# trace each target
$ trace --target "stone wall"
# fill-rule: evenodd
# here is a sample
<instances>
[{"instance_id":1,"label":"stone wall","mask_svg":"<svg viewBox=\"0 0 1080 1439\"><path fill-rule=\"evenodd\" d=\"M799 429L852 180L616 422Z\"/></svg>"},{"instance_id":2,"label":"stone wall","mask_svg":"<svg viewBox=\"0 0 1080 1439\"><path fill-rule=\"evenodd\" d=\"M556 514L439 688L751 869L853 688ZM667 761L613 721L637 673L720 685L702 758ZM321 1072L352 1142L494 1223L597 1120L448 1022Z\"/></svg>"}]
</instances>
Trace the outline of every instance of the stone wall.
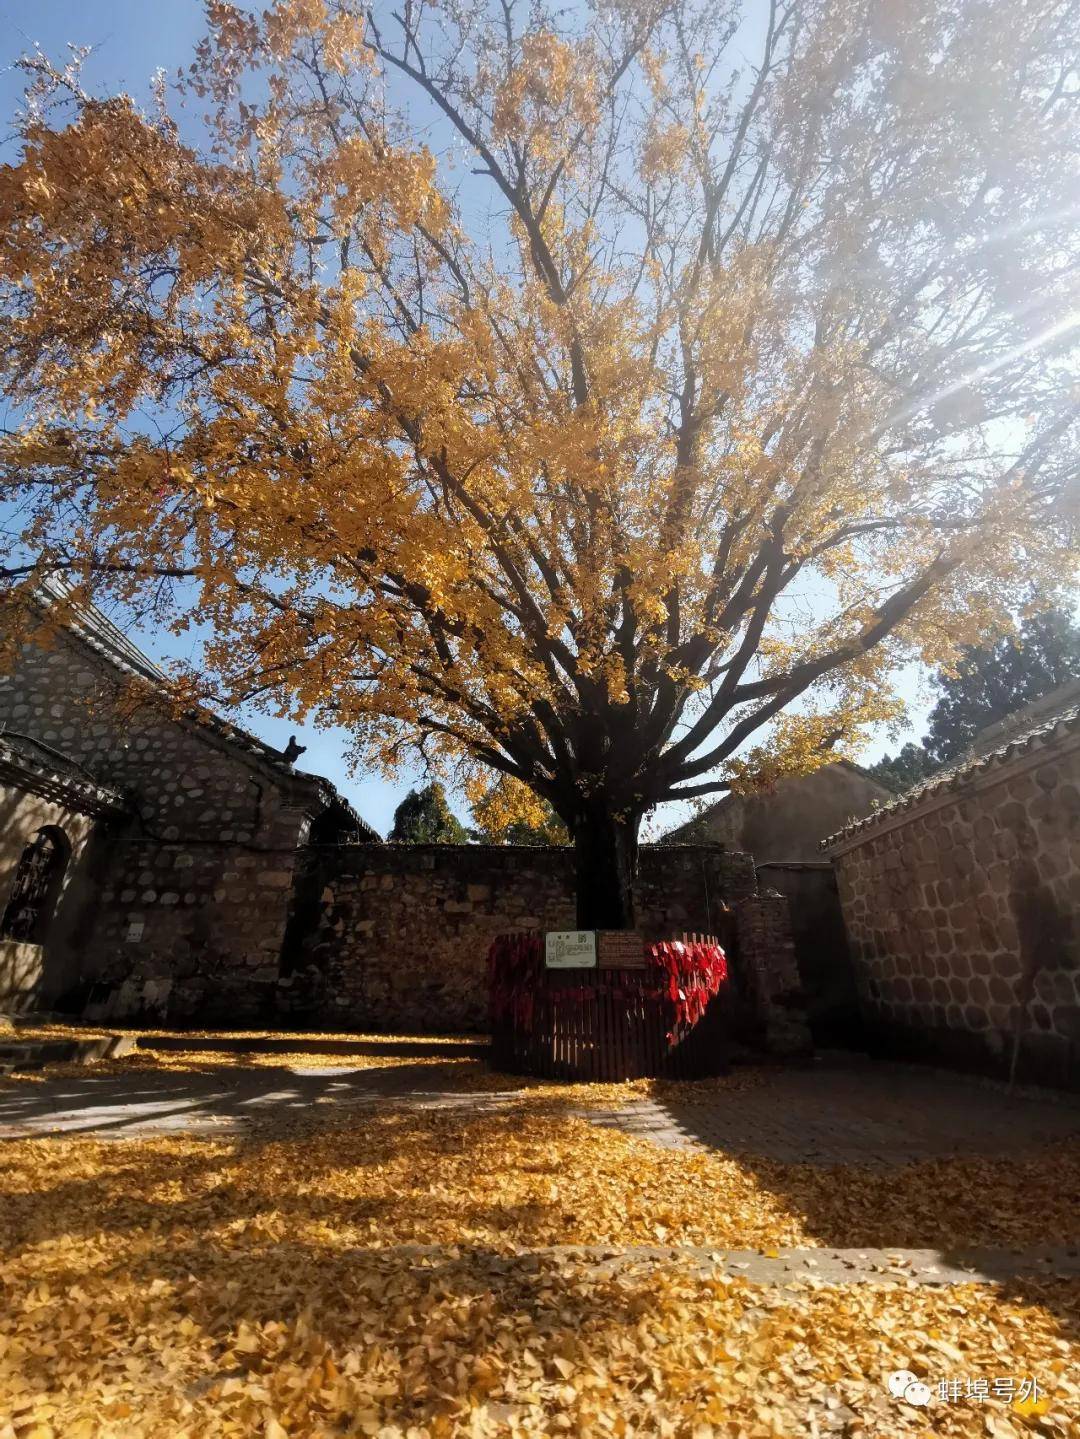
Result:
<instances>
[{"instance_id":1,"label":"stone wall","mask_svg":"<svg viewBox=\"0 0 1080 1439\"><path fill-rule=\"evenodd\" d=\"M89 984L82 1004L88 1019L156 1016L179 1022L240 1021L264 1017L272 1007L298 851L294 842L303 816L285 811L259 827L260 846L245 848L232 843L183 841L163 843L126 839L117 840L107 882L102 890L93 934L85 955L83 973Z\"/></svg>"},{"instance_id":2,"label":"stone wall","mask_svg":"<svg viewBox=\"0 0 1080 1439\"><path fill-rule=\"evenodd\" d=\"M43 946L0 939L0 1014L15 1014L38 1007L44 989L45 977L45 951Z\"/></svg>"},{"instance_id":3,"label":"stone wall","mask_svg":"<svg viewBox=\"0 0 1080 1439\"><path fill-rule=\"evenodd\" d=\"M132 688L132 681L72 635L63 634L48 650L31 643L24 649L13 673L0 676L0 727L48 744L71 760L81 763L97 782L122 792L130 799L135 827L142 836L165 842L187 839L253 843L268 826L273 827L280 801L276 786L214 732L173 717L149 690L141 697Z\"/></svg>"},{"instance_id":4,"label":"stone wall","mask_svg":"<svg viewBox=\"0 0 1080 1439\"><path fill-rule=\"evenodd\" d=\"M315 848L306 863L283 956L280 1004L286 1012L346 1028L466 1031L486 1028L486 956L492 937L505 931L574 928L573 856L569 849L484 846L361 845ZM724 904L735 910L757 893L752 858L708 846L643 848L637 899L639 927L648 939L677 936L684 931L719 932L729 944L733 926Z\"/></svg>"},{"instance_id":5,"label":"stone wall","mask_svg":"<svg viewBox=\"0 0 1080 1439\"><path fill-rule=\"evenodd\" d=\"M751 1002L751 1008L760 1020L762 1044L769 1052L784 1055L803 1054L812 1047L805 1007L805 1000L797 966L788 901L779 892L771 891L746 898L738 907L738 961Z\"/></svg>"},{"instance_id":6,"label":"stone wall","mask_svg":"<svg viewBox=\"0 0 1080 1439\"><path fill-rule=\"evenodd\" d=\"M999 1073L1009 1073L1016 1044L1018 1076L1080 1088L1080 733L1075 718L1048 736L1017 747L1004 756L977 762L950 784L933 788L909 807L882 814L835 841L832 848L868 1040L888 1048L943 1056Z\"/></svg>"},{"instance_id":7,"label":"stone wall","mask_svg":"<svg viewBox=\"0 0 1080 1439\"><path fill-rule=\"evenodd\" d=\"M273 991L298 854L318 806L304 790L304 777L281 774L212 727L172 715L151 692L77 636L64 633L48 649L27 645L13 672L0 678L0 727L55 748L124 798L127 815L112 821L108 862L96 888L93 921L82 926L76 964L67 966L81 993L60 996L98 1018L141 1016L185 1018L253 1015L266 1009L266 985Z\"/></svg>"}]
</instances>

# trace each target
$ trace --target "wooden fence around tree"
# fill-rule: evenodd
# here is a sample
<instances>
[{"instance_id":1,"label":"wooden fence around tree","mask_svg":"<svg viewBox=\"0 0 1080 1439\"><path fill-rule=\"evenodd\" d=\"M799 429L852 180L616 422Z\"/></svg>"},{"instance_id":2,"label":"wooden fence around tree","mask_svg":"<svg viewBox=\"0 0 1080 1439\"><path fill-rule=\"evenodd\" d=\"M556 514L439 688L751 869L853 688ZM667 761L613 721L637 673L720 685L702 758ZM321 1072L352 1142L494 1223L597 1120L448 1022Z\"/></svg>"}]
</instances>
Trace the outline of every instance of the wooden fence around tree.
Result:
<instances>
[{"instance_id":1,"label":"wooden fence around tree","mask_svg":"<svg viewBox=\"0 0 1080 1439\"><path fill-rule=\"evenodd\" d=\"M662 1076L692 1078L722 1073L726 1070L730 988L724 951L716 938L703 936L651 946L643 969L546 969L543 963L543 936L532 935L499 936L490 951L492 1064L508 1072L579 1081L610 1082L633 1078Z\"/></svg>"}]
</instances>

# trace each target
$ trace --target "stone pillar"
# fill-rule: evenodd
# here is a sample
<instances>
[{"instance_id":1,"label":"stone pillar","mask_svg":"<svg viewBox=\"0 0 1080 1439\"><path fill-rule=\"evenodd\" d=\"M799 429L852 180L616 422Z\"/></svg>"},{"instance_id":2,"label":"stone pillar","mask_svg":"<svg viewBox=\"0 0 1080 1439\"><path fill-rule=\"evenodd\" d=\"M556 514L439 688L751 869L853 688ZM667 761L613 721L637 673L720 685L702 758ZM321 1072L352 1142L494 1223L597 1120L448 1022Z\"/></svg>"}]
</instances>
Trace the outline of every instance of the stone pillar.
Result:
<instances>
[{"instance_id":1,"label":"stone pillar","mask_svg":"<svg viewBox=\"0 0 1080 1439\"><path fill-rule=\"evenodd\" d=\"M766 890L759 894L745 898L735 905L739 960L765 1031L765 1044L769 1052L779 1055L806 1054L813 1048L796 961L788 899L775 890Z\"/></svg>"}]
</instances>

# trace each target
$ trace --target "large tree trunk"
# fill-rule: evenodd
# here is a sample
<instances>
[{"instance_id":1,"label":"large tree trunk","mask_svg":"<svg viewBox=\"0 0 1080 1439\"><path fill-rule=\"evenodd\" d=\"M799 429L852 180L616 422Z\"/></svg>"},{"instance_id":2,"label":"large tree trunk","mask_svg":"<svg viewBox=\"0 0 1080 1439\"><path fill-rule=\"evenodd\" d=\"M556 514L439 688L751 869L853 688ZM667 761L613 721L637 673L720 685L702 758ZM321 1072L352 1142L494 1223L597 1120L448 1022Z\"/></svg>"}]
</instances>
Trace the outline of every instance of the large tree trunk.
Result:
<instances>
[{"instance_id":1,"label":"large tree trunk","mask_svg":"<svg viewBox=\"0 0 1080 1439\"><path fill-rule=\"evenodd\" d=\"M576 875L577 925L579 929L632 929L634 925L634 907L633 886L637 870L638 836L641 818L639 813L616 818L608 804L597 802L579 811L573 829Z\"/></svg>"}]
</instances>

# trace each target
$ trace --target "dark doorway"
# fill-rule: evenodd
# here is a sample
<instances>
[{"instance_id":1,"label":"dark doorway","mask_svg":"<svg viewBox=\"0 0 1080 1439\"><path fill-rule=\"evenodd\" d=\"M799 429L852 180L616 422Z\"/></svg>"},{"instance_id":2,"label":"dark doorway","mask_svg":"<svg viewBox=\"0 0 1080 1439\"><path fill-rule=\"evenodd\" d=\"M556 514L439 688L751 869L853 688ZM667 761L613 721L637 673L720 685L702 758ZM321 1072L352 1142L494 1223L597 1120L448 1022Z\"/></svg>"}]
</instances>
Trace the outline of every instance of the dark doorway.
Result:
<instances>
[{"instance_id":1,"label":"dark doorway","mask_svg":"<svg viewBox=\"0 0 1080 1439\"><path fill-rule=\"evenodd\" d=\"M773 889L788 897L796 959L807 1009L807 1017L816 1047L865 1050L866 1040L860 1016L854 974L832 863L828 862L794 861L765 863L756 866L760 889Z\"/></svg>"}]
</instances>

